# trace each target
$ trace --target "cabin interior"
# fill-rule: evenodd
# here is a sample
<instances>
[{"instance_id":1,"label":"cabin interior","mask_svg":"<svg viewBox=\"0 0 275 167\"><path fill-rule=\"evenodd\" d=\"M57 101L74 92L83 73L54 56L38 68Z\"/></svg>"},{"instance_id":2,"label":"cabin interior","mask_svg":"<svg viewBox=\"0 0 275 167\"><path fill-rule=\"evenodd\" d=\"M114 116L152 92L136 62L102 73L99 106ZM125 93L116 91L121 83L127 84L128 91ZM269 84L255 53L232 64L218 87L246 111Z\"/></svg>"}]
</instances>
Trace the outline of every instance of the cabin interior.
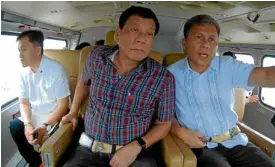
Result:
<instances>
[{"instance_id":1,"label":"cabin interior","mask_svg":"<svg viewBox=\"0 0 275 167\"><path fill-rule=\"evenodd\" d=\"M17 49L15 39L20 32L31 29L41 30L44 34L45 38L45 50L51 49L58 50L69 50L73 51L78 44L82 42L87 42L94 46L96 41L101 40L109 41L107 34L115 29L118 23L119 17L124 10L133 5L147 7L153 10L157 16L160 23L160 29L159 33L155 38L152 50L159 53L164 61L169 54L175 54L184 52L181 45L181 41L183 37L183 30L185 22L190 18L198 14L207 14L213 17L219 24L221 29L221 33L219 37L219 47L217 52L217 56L221 56L224 52L231 51L237 54L239 60L249 63L253 63L259 66L268 66L275 65L275 1L165 1L55 1L1 1L1 46L0 73L4 80L0 82L1 106L1 166L13 167L26 165L22 159L13 141L9 132L9 122L13 119L12 115L19 110L18 100L16 93L13 89L16 82L16 76L20 68ZM259 95L259 101L255 103L247 104L245 106L242 122L259 133L265 136L269 143L273 144L275 149L275 138L274 127L271 121L275 111L275 104L274 102L275 88L254 88L252 94Z\"/></svg>"}]
</instances>

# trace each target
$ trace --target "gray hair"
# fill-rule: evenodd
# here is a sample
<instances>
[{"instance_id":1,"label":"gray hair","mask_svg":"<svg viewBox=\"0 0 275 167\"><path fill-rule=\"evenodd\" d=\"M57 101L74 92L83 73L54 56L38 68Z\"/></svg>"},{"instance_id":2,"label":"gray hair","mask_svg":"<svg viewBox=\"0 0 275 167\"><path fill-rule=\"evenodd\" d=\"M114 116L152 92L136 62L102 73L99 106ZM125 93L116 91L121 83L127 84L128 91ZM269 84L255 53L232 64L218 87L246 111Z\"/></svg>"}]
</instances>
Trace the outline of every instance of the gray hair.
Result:
<instances>
[{"instance_id":1,"label":"gray hair","mask_svg":"<svg viewBox=\"0 0 275 167\"><path fill-rule=\"evenodd\" d=\"M197 15L191 18L185 23L184 28L184 37L186 40L192 27L196 25L210 24L215 26L217 30L219 36L220 32L220 28L218 24L215 20L215 19L208 15Z\"/></svg>"}]
</instances>

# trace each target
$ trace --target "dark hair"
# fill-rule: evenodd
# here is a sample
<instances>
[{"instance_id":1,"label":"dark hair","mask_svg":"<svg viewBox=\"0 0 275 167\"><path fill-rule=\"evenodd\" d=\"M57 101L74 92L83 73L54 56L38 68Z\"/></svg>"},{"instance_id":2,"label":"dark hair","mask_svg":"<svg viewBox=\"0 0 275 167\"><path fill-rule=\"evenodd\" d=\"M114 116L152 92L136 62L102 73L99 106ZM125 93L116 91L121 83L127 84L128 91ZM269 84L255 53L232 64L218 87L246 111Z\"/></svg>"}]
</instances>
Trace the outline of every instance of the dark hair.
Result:
<instances>
[{"instance_id":1,"label":"dark hair","mask_svg":"<svg viewBox=\"0 0 275 167\"><path fill-rule=\"evenodd\" d=\"M28 37L28 39L32 44L39 45L41 48L41 54L43 54L43 46L44 36L42 32L37 30L27 30L29 31L25 31L20 34L19 35L16 40L17 41L23 38L24 37Z\"/></svg>"},{"instance_id":2,"label":"dark hair","mask_svg":"<svg viewBox=\"0 0 275 167\"><path fill-rule=\"evenodd\" d=\"M219 36L220 34L220 28L218 24L215 20L215 19L208 15L197 15L193 17L186 22L184 26L184 37L186 40L192 27L196 25L210 24L215 26L217 30Z\"/></svg>"},{"instance_id":3,"label":"dark hair","mask_svg":"<svg viewBox=\"0 0 275 167\"><path fill-rule=\"evenodd\" d=\"M233 59L237 59L237 56L236 58L235 53L228 51L229 52L225 52L224 51L223 56L229 56L233 58Z\"/></svg>"},{"instance_id":4,"label":"dark hair","mask_svg":"<svg viewBox=\"0 0 275 167\"><path fill-rule=\"evenodd\" d=\"M80 44L76 46L75 50L82 50L84 47L91 46L88 42L82 42L84 43L80 43Z\"/></svg>"},{"instance_id":5,"label":"dark hair","mask_svg":"<svg viewBox=\"0 0 275 167\"><path fill-rule=\"evenodd\" d=\"M142 7L135 6L131 6L131 7L125 10L121 15L119 19L119 25L120 29L124 29L123 28L126 22L131 16L135 15L139 16L143 18L149 19L153 19L154 20L156 29L155 30L155 35L157 35L160 27L159 22L155 14L151 9Z\"/></svg>"},{"instance_id":6,"label":"dark hair","mask_svg":"<svg viewBox=\"0 0 275 167\"><path fill-rule=\"evenodd\" d=\"M98 40L98 42L97 40L95 44L99 46L100 45L104 45L104 42L106 41L102 40Z\"/></svg>"}]
</instances>

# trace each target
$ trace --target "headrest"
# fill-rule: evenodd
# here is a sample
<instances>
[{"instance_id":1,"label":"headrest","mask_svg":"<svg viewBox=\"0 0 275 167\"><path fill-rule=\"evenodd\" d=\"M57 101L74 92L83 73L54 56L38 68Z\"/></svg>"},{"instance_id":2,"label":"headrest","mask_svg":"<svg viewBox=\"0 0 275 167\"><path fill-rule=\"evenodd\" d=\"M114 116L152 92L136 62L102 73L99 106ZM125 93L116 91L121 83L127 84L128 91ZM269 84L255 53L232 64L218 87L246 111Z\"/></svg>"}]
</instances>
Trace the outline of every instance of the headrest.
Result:
<instances>
[{"instance_id":1,"label":"headrest","mask_svg":"<svg viewBox=\"0 0 275 167\"><path fill-rule=\"evenodd\" d=\"M161 64L163 63L163 58L160 52L155 51L151 51L149 55L149 57L153 58L155 60Z\"/></svg>"},{"instance_id":2,"label":"headrest","mask_svg":"<svg viewBox=\"0 0 275 167\"><path fill-rule=\"evenodd\" d=\"M168 66L176 62L177 61L182 59L186 57L187 56L183 53L169 53L171 54L167 54L164 58L164 60L163 65L167 67Z\"/></svg>"},{"instance_id":3,"label":"headrest","mask_svg":"<svg viewBox=\"0 0 275 167\"><path fill-rule=\"evenodd\" d=\"M94 48L93 46L88 46L84 48L83 48L80 53L79 68L79 73L78 77L82 76L83 71L88 57L90 55Z\"/></svg>"},{"instance_id":4,"label":"headrest","mask_svg":"<svg viewBox=\"0 0 275 167\"><path fill-rule=\"evenodd\" d=\"M234 108L233 108L235 112L236 112L238 116L238 120L240 121L244 120L243 119L245 108L245 103L246 95L246 91L244 89L240 88L235 88L235 96L234 94L235 99Z\"/></svg>"},{"instance_id":5,"label":"headrest","mask_svg":"<svg viewBox=\"0 0 275 167\"><path fill-rule=\"evenodd\" d=\"M62 50L50 49L46 49L45 48L44 53L46 56L51 58L59 62L64 66L70 77L77 77L78 73L78 71L80 52L79 50Z\"/></svg>"},{"instance_id":6,"label":"headrest","mask_svg":"<svg viewBox=\"0 0 275 167\"><path fill-rule=\"evenodd\" d=\"M112 30L107 32L105 37L105 41L104 45L115 46L116 45L116 41L114 40L114 36L115 32L116 31Z\"/></svg>"}]
</instances>

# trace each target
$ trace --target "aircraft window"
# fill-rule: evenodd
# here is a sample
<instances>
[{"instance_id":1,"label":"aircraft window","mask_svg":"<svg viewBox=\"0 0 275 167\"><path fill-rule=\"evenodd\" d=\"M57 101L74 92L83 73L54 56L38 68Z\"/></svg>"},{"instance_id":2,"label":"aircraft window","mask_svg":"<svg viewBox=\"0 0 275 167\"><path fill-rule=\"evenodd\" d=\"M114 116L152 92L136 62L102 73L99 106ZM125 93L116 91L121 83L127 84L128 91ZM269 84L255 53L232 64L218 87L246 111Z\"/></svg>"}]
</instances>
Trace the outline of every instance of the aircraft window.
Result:
<instances>
[{"instance_id":1,"label":"aircraft window","mask_svg":"<svg viewBox=\"0 0 275 167\"><path fill-rule=\"evenodd\" d=\"M275 103L274 98L275 92L275 88L260 88L260 98L261 96L260 100L261 104L262 104L270 108L275 109ZM264 67L275 66L275 55L265 55L262 59L262 66Z\"/></svg>"},{"instance_id":2,"label":"aircraft window","mask_svg":"<svg viewBox=\"0 0 275 167\"><path fill-rule=\"evenodd\" d=\"M252 64L254 64L254 60L252 56L248 54L235 54L235 55L237 58L237 60L242 61L245 63Z\"/></svg>"},{"instance_id":3,"label":"aircraft window","mask_svg":"<svg viewBox=\"0 0 275 167\"><path fill-rule=\"evenodd\" d=\"M236 52L235 56L236 56L238 61L242 61L242 62L250 64L254 64L254 60L252 56L248 54L237 54ZM252 95L252 91L248 91L247 93L246 91L246 96L248 97Z\"/></svg>"},{"instance_id":4,"label":"aircraft window","mask_svg":"<svg viewBox=\"0 0 275 167\"><path fill-rule=\"evenodd\" d=\"M50 38L48 38L44 40L44 49L66 49L67 47L67 42L66 40L58 39Z\"/></svg>"},{"instance_id":5,"label":"aircraft window","mask_svg":"<svg viewBox=\"0 0 275 167\"><path fill-rule=\"evenodd\" d=\"M22 67L20 63L19 54L17 47L17 44L16 39L18 34L1 32L1 37L0 42L1 40L0 61L0 74L1 78L0 83L0 102L1 110L5 106L18 99L17 96L18 92L17 89L19 81L19 74L20 70Z\"/></svg>"}]
</instances>

